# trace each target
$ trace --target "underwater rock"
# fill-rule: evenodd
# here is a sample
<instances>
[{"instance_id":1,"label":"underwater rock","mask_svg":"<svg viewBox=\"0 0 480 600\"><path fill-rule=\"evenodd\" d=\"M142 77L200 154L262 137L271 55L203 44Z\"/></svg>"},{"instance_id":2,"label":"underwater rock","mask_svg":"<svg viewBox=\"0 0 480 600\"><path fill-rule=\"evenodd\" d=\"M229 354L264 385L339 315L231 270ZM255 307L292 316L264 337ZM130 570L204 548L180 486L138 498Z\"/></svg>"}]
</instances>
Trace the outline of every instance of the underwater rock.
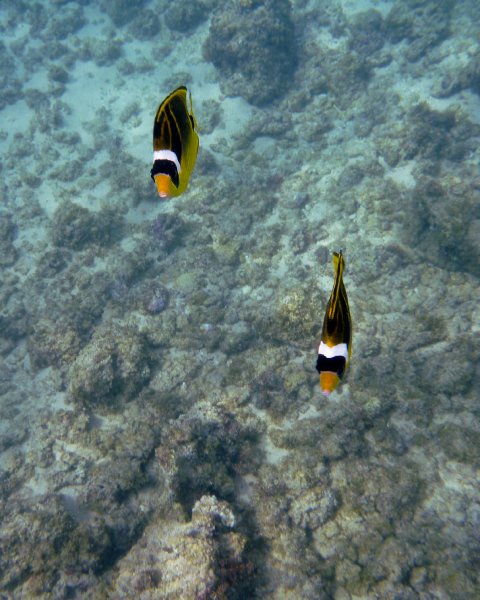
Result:
<instances>
[{"instance_id":1,"label":"underwater rock","mask_svg":"<svg viewBox=\"0 0 480 600\"><path fill-rule=\"evenodd\" d=\"M433 110L427 103L423 102L416 105L409 111L407 123L403 133L402 155L407 161L417 156L426 159L433 160L445 159L458 162L478 147L478 137L480 133L480 127L467 119L465 115L454 110L439 111Z\"/></svg>"},{"instance_id":2,"label":"underwater rock","mask_svg":"<svg viewBox=\"0 0 480 600\"><path fill-rule=\"evenodd\" d=\"M7 47L3 42L0 42L0 109L2 109L9 104L12 104L22 97L23 93L23 89L22 82L15 77L16 73L15 65L15 61L11 53Z\"/></svg>"},{"instance_id":3,"label":"underwater rock","mask_svg":"<svg viewBox=\"0 0 480 600\"><path fill-rule=\"evenodd\" d=\"M209 35L203 47L204 58L213 63L221 75L220 84L223 92L228 95L239 95L255 106L261 106L285 94L288 89L284 82L292 79L296 65L296 53L294 28L291 16L290 4L288 0L257 0L253 1L232 0L226 2L215 12L210 25Z\"/></svg>"},{"instance_id":4,"label":"underwater rock","mask_svg":"<svg viewBox=\"0 0 480 600\"><path fill-rule=\"evenodd\" d=\"M338 117L338 111L347 109L353 100L358 101L360 92L364 91L371 78L373 65L367 57L342 46L331 49L316 42L306 49L303 62L299 66L298 78L310 89L312 94L327 94L335 104L335 109L330 105L329 109L325 108L326 114L319 117L319 124L315 123L312 128L317 132L313 139L318 139L318 133L324 133L332 128L332 121Z\"/></svg>"},{"instance_id":5,"label":"underwater rock","mask_svg":"<svg viewBox=\"0 0 480 600\"><path fill-rule=\"evenodd\" d=\"M52 241L55 246L78 250L82 249L92 243L108 246L122 234L123 216L119 213L117 208L105 207L98 212L93 212L70 201L66 201L59 205L53 216L51 228Z\"/></svg>"},{"instance_id":6,"label":"underwater rock","mask_svg":"<svg viewBox=\"0 0 480 600\"><path fill-rule=\"evenodd\" d=\"M68 82L70 77L68 72L62 67L58 65L51 65L48 70L48 78L51 82L56 83L60 83L64 84Z\"/></svg>"},{"instance_id":7,"label":"underwater rock","mask_svg":"<svg viewBox=\"0 0 480 600\"><path fill-rule=\"evenodd\" d=\"M280 403L282 408L276 412L284 414L285 392L283 380L280 371L266 364L266 368L257 373L251 382L252 391L252 395L251 399L256 407L262 410L269 409L273 405ZM279 364L282 364L279 359Z\"/></svg>"},{"instance_id":8,"label":"underwater rock","mask_svg":"<svg viewBox=\"0 0 480 600\"><path fill-rule=\"evenodd\" d=\"M149 313L153 315L162 312L166 308L168 301L168 293L167 289L160 286L156 286L145 298L144 309Z\"/></svg>"},{"instance_id":9,"label":"underwater rock","mask_svg":"<svg viewBox=\"0 0 480 600\"><path fill-rule=\"evenodd\" d=\"M78 49L77 56L80 60L87 61L92 61L98 66L108 66L114 64L122 55L122 42L118 39L108 39L82 38Z\"/></svg>"},{"instance_id":10,"label":"underwater rock","mask_svg":"<svg viewBox=\"0 0 480 600\"><path fill-rule=\"evenodd\" d=\"M433 94L437 97L442 98L447 98L465 89L471 89L475 94L480 94L480 50L477 50L465 67L458 68L457 64L439 83L434 84Z\"/></svg>"},{"instance_id":11,"label":"underwater rock","mask_svg":"<svg viewBox=\"0 0 480 600\"><path fill-rule=\"evenodd\" d=\"M164 214L162 213L157 216L150 224L150 229L152 240L156 248L167 250L174 246L180 245L182 235L186 232L187 227L185 221L180 215L169 213Z\"/></svg>"},{"instance_id":12,"label":"underwater rock","mask_svg":"<svg viewBox=\"0 0 480 600\"><path fill-rule=\"evenodd\" d=\"M315 338L319 331L321 326L321 317L319 319L318 308L321 304L319 298L312 297L311 288L298 286L289 290L280 300L277 306L277 311L272 320L267 324L261 325L262 329L268 326L268 333L275 338L280 339L287 339L291 342Z\"/></svg>"},{"instance_id":13,"label":"underwater rock","mask_svg":"<svg viewBox=\"0 0 480 600\"><path fill-rule=\"evenodd\" d=\"M195 28L208 17L208 9L201 0L193 2L186 0L177 0L177 2L169 4L164 14L165 23L171 30L184 33Z\"/></svg>"},{"instance_id":14,"label":"underwater rock","mask_svg":"<svg viewBox=\"0 0 480 600\"><path fill-rule=\"evenodd\" d=\"M223 338L220 343L220 349L228 355L235 354L246 350L252 341L254 334L250 325L244 321L238 321L238 322L229 327L225 330Z\"/></svg>"},{"instance_id":15,"label":"underwater rock","mask_svg":"<svg viewBox=\"0 0 480 600\"><path fill-rule=\"evenodd\" d=\"M83 8L79 6L71 6L69 3L69 7L65 7L60 11L54 11L54 16L49 15L47 27L41 36L47 43L55 41L64 40L76 33L86 24Z\"/></svg>"},{"instance_id":16,"label":"underwater rock","mask_svg":"<svg viewBox=\"0 0 480 600\"><path fill-rule=\"evenodd\" d=\"M44 576L43 586L53 577L58 568L59 554L65 544L65 532L72 528L73 523L71 519L63 508L59 499L52 494L44 498L42 502L30 503L24 500L17 509L18 513L14 519L10 513L7 527L2 529L2 535L0 541L0 550L4 558L1 571L3 589L16 586L20 583L24 582L33 575Z\"/></svg>"},{"instance_id":17,"label":"underwater rock","mask_svg":"<svg viewBox=\"0 0 480 600\"><path fill-rule=\"evenodd\" d=\"M15 277L7 271L0 278L0 327L1 353L8 353L17 342L28 333L29 329L28 315L25 306L25 298L19 287Z\"/></svg>"},{"instance_id":18,"label":"underwater rock","mask_svg":"<svg viewBox=\"0 0 480 600\"><path fill-rule=\"evenodd\" d=\"M156 476L153 450L158 445L159 413L147 406L140 411L134 402L125 408L121 422L87 415L82 408L56 411L37 409L28 426L40 434L34 439L28 437L25 463L8 448L0 472L0 478L7 475L1 486L2 534L0 538L0 551L5 558L0 569L0 588L5 590L5 585L15 588L15 595L34 598L45 597L66 598L75 595L84 598L99 598L107 583L98 580L138 539L155 508L171 506L170 496ZM38 481L50 491L41 495L36 489ZM136 494L142 494L141 502L136 501ZM148 493L153 483L157 484L152 492Z\"/></svg>"},{"instance_id":19,"label":"underwater rock","mask_svg":"<svg viewBox=\"0 0 480 600\"><path fill-rule=\"evenodd\" d=\"M258 434L254 426L250 423L243 424L230 413L218 407L203 402L196 405L195 409L172 422L164 443L155 451L160 463L171 479L177 500L188 514L197 499L203 494L212 493L229 501L234 501L236 476L252 465L256 460L256 446Z\"/></svg>"},{"instance_id":20,"label":"underwater rock","mask_svg":"<svg viewBox=\"0 0 480 600\"><path fill-rule=\"evenodd\" d=\"M444 393L449 395L467 394L474 388L475 370L472 365L476 364L480 357L480 345L478 340L472 340L471 335L457 335L455 343L450 346L445 343L441 343L429 348L428 345L424 353L420 350L417 354L420 366L418 370L421 382L418 386L434 396ZM445 355L451 355L447 365L444 359ZM480 271L477 266L477 273Z\"/></svg>"},{"instance_id":21,"label":"underwater rock","mask_svg":"<svg viewBox=\"0 0 480 600\"><path fill-rule=\"evenodd\" d=\"M30 354L35 366L43 367L53 364L61 368L72 362L79 350L92 336L94 327L98 324L115 279L116 267L122 273L126 272L130 273L128 261L132 254L136 257L134 248L126 260L120 252L119 263L112 261L110 269L102 270L97 268L94 261L98 248L91 251L77 255L66 249L60 249L59 259L53 249L54 264L51 270L47 261L52 252L48 251L46 257L40 256L38 268L30 281L29 294L41 294L44 302L26 303L31 333L27 341ZM54 275L50 272L55 269L58 259L60 272ZM42 279L43 275L53 277L48 284ZM137 262L137 273L141 273L141 263Z\"/></svg>"},{"instance_id":22,"label":"underwater rock","mask_svg":"<svg viewBox=\"0 0 480 600\"><path fill-rule=\"evenodd\" d=\"M120 401L127 401L133 398L148 381L150 376L149 357L145 338L127 326L115 326L113 330L105 328L96 331L92 341L81 351L70 368L69 375L69 395L74 401L91 406L114 406Z\"/></svg>"},{"instance_id":23,"label":"underwater rock","mask_svg":"<svg viewBox=\"0 0 480 600\"><path fill-rule=\"evenodd\" d=\"M341 503L339 495L334 490L317 487L309 490L295 499L290 506L289 513L295 525L312 531L323 525L334 516Z\"/></svg>"},{"instance_id":24,"label":"underwater rock","mask_svg":"<svg viewBox=\"0 0 480 600\"><path fill-rule=\"evenodd\" d=\"M27 342L30 358L34 367L38 369L47 367L53 365L60 368L65 365L71 364L75 359L81 347L81 339L76 330L62 322L54 322L50 319L44 318L35 323L32 328L31 334Z\"/></svg>"},{"instance_id":25,"label":"underwater rock","mask_svg":"<svg viewBox=\"0 0 480 600\"><path fill-rule=\"evenodd\" d=\"M17 228L12 219L11 213L3 212L0 215L0 267L6 267L11 266L15 261L17 256L17 252L13 243L15 238Z\"/></svg>"},{"instance_id":26,"label":"underwater rock","mask_svg":"<svg viewBox=\"0 0 480 600\"><path fill-rule=\"evenodd\" d=\"M474 464L478 465L480 462L480 432L476 426L472 423L462 423L460 419L451 418L437 424L434 435L441 449L446 455L449 460L469 464ZM453 391L458 393L462 391L457 389Z\"/></svg>"},{"instance_id":27,"label":"underwater rock","mask_svg":"<svg viewBox=\"0 0 480 600\"><path fill-rule=\"evenodd\" d=\"M215 176L218 171L219 167L215 157L213 153L206 149L204 149L200 154L197 160L196 167L196 174L200 176L201 175L208 175ZM207 126L208 129L208 123Z\"/></svg>"},{"instance_id":28,"label":"underwater rock","mask_svg":"<svg viewBox=\"0 0 480 600\"><path fill-rule=\"evenodd\" d=\"M221 104L215 100L203 101L201 108L202 120L202 133L209 134L213 132L216 127L220 124L223 119L224 115L224 111Z\"/></svg>"},{"instance_id":29,"label":"underwater rock","mask_svg":"<svg viewBox=\"0 0 480 600\"><path fill-rule=\"evenodd\" d=\"M94 598L87 590L95 588L97 592L104 587L97 579L94 573L99 571L99 565L106 564L115 551L112 536L112 528L102 519L92 519L93 523L77 522L74 516L70 514L61 495L50 493L29 500L16 498L8 507L8 525L3 528L0 543L0 550L5 557L0 572L2 589L15 588L19 596L29 598L52 597L67 598L77 591L85 598Z\"/></svg>"},{"instance_id":30,"label":"underwater rock","mask_svg":"<svg viewBox=\"0 0 480 600\"><path fill-rule=\"evenodd\" d=\"M129 25L129 31L137 38L141 40L151 40L160 34L161 28L160 20L156 12L148 8L146 8L138 12L138 14Z\"/></svg>"},{"instance_id":31,"label":"underwater rock","mask_svg":"<svg viewBox=\"0 0 480 600\"><path fill-rule=\"evenodd\" d=\"M131 272L127 265L125 271L122 270L119 276L115 278L109 288L108 293L112 301L122 309L121 315L126 311L137 310L152 315L157 315L165 310L168 306L170 294L167 288L158 283L156 278L141 277L138 273ZM156 335L157 329L150 331L157 342L159 341ZM161 329L168 329L165 322L158 326Z\"/></svg>"},{"instance_id":32,"label":"underwater rock","mask_svg":"<svg viewBox=\"0 0 480 600\"><path fill-rule=\"evenodd\" d=\"M411 241L417 243L424 253L436 264L455 270L466 271L478 276L480 272L480 240L477 234L479 229L478 207L480 200L480 191L471 188L457 178L448 177L434 179L430 178L421 178L413 192L417 207L417 218L423 226L417 239Z\"/></svg>"},{"instance_id":33,"label":"underwater rock","mask_svg":"<svg viewBox=\"0 0 480 600\"><path fill-rule=\"evenodd\" d=\"M425 496L425 482L418 476L416 466L407 464L395 467L384 465L380 463L366 469L359 460L344 461L333 468L331 474L339 499L338 510L332 518L313 532L313 544L315 549L324 560L326 569L335 565L336 585L357 597L405 597L392 592L400 594L405 582L405 572L410 564L423 565L425 560L423 551L408 543L401 525L396 532L392 527L394 515L410 523ZM383 594L382 589L390 591Z\"/></svg>"},{"instance_id":34,"label":"underwater rock","mask_svg":"<svg viewBox=\"0 0 480 600\"><path fill-rule=\"evenodd\" d=\"M349 44L350 48L359 54L369 58L375 52L381 50L385 42L385 35L383 19L380 12L373 9L368 10L356 14L349 28L350 32L350 37Z\"/></svg>"},{"instance_id":35,"label":"underwater rock","mask_svg":"<svg viewBox=\"0 0 480 600\"><path fill-rule=\"evenodd\" d=\"M48 278L52 278L59 274L67 265L71 258L71 253L68 249L60 247L52 247L54 248L49 248L37 258L36 275L39 279Z\"/></svg>"},{"instance_id":36,"label":"underwater rock","mask_svg":"<svg viewBox=\"0 0 480 600\"><path fill-rule=\"evenodd\" d=\"M158 519L147 527L141 539L115 567L117 575L114 586L114 596L119 600L132 598L133 593L138 600L161 598L171 600L189 600L213 598L239 597L240 589L245 590L245 579L252 570L242 556L246 540L242 535L231 530L235 527L235 518L228 504L211 495L202 497L193 505L191 522L181 522L179 515L171 515L166 519Z\"/></svg>"},{"instance_id":37,"label":"underwater rock","mask_svg":"<svg viewBox=\"0 0 480 600\"><path fill-rule=\"evenodd\" d=\"M405 55L409 61L416 61L423 57L430 48L440 43L449 36L452 11L455 5L454 0L446 0L439 2L432 0L426 2L421 0L396 0L385 20L385 31L393 43L397 43L406 38L410 45L406 48Z\"/></svg>"},{"instance_id":38,"label":"underwater rock","mask_svg":"<svg viewBox=\"0 0 480 600\"><path fill-rule=\"evenodd\" d=\"M102 0L101 7L116 26L121 26L125 25L136 17L143 8L146 0L137 0L133 2L130 0Z\"/></svg>"}]
</instances>

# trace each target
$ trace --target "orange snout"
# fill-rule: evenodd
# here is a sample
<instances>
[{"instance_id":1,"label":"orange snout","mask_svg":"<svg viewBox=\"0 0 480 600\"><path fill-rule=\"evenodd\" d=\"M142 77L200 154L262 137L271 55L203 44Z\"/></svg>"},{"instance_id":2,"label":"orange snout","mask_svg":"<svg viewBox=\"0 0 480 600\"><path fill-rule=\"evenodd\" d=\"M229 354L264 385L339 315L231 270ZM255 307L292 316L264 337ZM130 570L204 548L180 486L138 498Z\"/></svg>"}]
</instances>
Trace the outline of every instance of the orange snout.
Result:
<instances>
[{"instance_id":1,"label":"orange snout","mask_svg":"<svg viewBox=\"0 0 480 600\"><path fill-rule=\"evenodd\" d=\"M340 381L340 379L336 373L329 371L322 371L319 378L321 390L324 395L328 395L336 388Z\"/></svg>"},{"instance_id":2,"label":"orange snout","mask_svg":"<svg viewBox=\"0 0 480 600\"><path fill-rule=\"evenodd\" d=\"M160 173L154 176L155 184L160 198L165 199L171 197L173 194L173 185L171 179L168 175Z\"/></svg>"}]
</instances>

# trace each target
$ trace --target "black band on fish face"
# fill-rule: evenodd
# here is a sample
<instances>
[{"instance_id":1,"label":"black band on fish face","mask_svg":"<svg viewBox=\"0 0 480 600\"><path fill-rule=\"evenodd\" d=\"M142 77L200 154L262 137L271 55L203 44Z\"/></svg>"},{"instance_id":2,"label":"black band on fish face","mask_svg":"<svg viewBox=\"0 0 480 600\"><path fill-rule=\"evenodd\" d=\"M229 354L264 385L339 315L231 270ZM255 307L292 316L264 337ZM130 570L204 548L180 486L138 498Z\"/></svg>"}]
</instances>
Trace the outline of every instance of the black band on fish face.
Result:
<instances>
[{"instance_id":1,"label":"black band on fish face","mask_svg":"<svg viewBox=\"0 0 480 600\"><path fill-rule=\"evenodd\" d=\"M169 160L163 159L159 159L154 161L151 171L151 177L154 181L154 176L160 174L169 175L174 185L177 187L179 186L179 177L178 173L177 168L174 162Z\"/></svg>"},{"instance_id":2,"label":"black band on fish face","mask_svg":"<svg viewBox=\"0 0 480 600\"><path fill-rule=\"evenodd\" d=\"M318 354L316 366L316 370L320 373L325 371L329 371L337 374L340 379L343 375L345 370L346 364L346 360L344 356L339 356L328 358L322 354Z\"/></svg>"}]
</instances>

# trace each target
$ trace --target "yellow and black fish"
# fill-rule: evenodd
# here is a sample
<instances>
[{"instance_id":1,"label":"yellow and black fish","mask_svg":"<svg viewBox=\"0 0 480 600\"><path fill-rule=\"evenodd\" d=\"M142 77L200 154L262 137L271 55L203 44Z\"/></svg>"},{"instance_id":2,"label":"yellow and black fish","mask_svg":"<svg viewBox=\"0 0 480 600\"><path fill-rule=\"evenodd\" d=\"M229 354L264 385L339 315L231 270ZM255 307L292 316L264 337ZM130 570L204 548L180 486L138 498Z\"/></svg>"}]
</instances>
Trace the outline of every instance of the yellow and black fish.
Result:
<instances>
[{"instance_id":1,"label":"yellow and black fish","mask_svg":"<svg viewBox=\"0 0 480 600\"><path fill-rule=\"evenodd\" d=\"M153 132L153 166L151 170L151 175L161 199L179 195L184 192L195 164L199 145L199 139L195 130L196 122L193 112L191 94L189 95L190 106L187 105L187 87L181 86L176 89L165 98L158 108L155 118Z\"/></svg>"},{"instance_id":2,"label":"yellow and black fish","mask_svg":"<svg viewBox=\"0 0 480 600\"><path fill-rule=\"evenodd\" d=\"M321 340L319 346L316 368L319 373L321 391L326 395L330 394L338 385L346 369L350 359L351 351L352 332L351 319L347 295L343 281L343 273L345 265L342 253L333 253L333 263L335 275L333 288L328 303L323 323Z\"/></svg>"}]
</instances>

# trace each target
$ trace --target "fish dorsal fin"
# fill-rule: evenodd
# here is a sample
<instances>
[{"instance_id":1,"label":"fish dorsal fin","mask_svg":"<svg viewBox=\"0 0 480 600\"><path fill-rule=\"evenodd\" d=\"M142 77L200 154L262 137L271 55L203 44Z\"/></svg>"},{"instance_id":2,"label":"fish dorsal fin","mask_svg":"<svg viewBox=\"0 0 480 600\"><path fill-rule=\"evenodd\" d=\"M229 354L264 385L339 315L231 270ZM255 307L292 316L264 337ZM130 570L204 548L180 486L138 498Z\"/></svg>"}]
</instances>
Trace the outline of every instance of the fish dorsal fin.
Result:
<instances>
[{"instance_id":1,"label":"fish dorsal fin","mask_svg":"<svg viewBox=\"0 0 480 600\"><path fill-rule=\"evenodd\" d=\"M344 261L342 251L338 252L340 253L334 252L333 257L333 263L335 274L334 284L331 295L328 312L328 318L333 319L337 309L342 281L343 275L344 265Z\"/></svg>"}]
</instances>

